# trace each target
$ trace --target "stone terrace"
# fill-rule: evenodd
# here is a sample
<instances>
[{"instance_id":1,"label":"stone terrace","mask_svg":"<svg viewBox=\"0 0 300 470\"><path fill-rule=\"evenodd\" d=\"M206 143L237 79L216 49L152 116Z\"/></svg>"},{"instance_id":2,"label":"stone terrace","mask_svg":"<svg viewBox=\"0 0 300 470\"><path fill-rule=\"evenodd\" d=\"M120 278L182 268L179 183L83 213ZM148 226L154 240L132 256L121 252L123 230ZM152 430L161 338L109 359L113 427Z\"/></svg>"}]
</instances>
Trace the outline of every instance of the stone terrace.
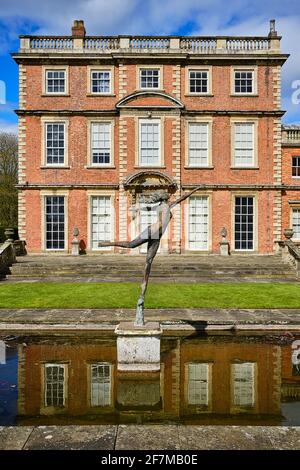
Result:
<instances>
[{"instance_id":1,"label":"stone terrace","mask_svg":"<svg viewBox=\"0 0 300 470\"><path fill-rule=\"evenodd\" d=\"M218 255L193 255L181 255L157 256L153 264L151 275L151 282L181 282L185 283L194 282L241 282L245 281L262 282L274 281L289 282L297 281L295 272L290 264L284 263L280 255L255 255L222 257ZM39 280L44 281L75 282L141 282L145 260L145 255L108 255L95 255L74 257L70 255L63 256L35 255L23 257L18 257L18 262L11 267L11 273L5 282L35 281Z\"/></svg>"}]
</instances>

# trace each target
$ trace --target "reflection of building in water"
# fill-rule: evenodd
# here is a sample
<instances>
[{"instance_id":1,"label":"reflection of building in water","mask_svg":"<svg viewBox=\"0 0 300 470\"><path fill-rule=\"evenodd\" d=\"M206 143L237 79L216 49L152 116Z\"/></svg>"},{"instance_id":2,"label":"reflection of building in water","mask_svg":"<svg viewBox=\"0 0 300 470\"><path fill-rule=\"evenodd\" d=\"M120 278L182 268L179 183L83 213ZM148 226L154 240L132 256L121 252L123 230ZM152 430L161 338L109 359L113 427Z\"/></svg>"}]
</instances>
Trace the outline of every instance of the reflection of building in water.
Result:
<instances>
[{"instance_id":1,"label":"reflection of building in water","mask_svg":"<svg viewBox=\"0 0 300 470\"><path fill-rule=\"evenodd\" d=\"M184 414L192 414L203 411L219 414L233 414L242 412L254 414L277 414L280 410L280 384L281 380L280 347L273 345L251 341L247 342L242 340L233 342L229 341L207 342L204 347L196 341L183 342L181 349L181 404Z\"/></svg>"},{"instance_id":2,"label":"reflection of building in water","mask_svg":"<svg viewBox=\"0 0 300 470\"><path fill-rule=\"evenodd\" d=\"M214 414L231 414L278 415L280 410L281 362L281 350L279 346L264 343L257 339L224 337L214 338L205 338L185 339L163 338L161 350L161 373L128 373L117 371L116 343L114 339L103 340L84 337L84 342L58 339L30 339L26 345L19 345L19 415L29 416L61 414L72 416L87 416L92 415L117 416L135 420L140 416L143 420L193 418L199 419L205 415Z\"/></svg>"},{"instance_id":3,"label":"reflection of building in water","mask_svg":"<svg viewBox=\"0 0 300 470\"><path fill-rule=\"evenodd\" d=\"M282 399L285 401L296 400L300 400L300 342L299 340L290 345L282 347Z\"/></svg>"}]
</instances>

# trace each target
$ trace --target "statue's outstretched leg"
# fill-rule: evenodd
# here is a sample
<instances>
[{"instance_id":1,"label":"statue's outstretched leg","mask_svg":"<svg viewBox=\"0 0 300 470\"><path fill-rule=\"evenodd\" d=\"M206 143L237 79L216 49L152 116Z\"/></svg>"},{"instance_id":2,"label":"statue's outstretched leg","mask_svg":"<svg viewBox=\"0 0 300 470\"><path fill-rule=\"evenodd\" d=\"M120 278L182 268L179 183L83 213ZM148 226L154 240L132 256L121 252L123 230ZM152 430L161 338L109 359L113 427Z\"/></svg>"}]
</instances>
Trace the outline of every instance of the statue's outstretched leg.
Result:
<instances>
[{"instance_id":1,"label":"statue's outstretched leg","mask_svg":"<svg viewBox=\"0 0 300 470\"><path fill-rule=\"evenodd\" d=\"M97 246L102 247L114 246L126 248L135 248L147 242L148 242L148 238L145 238L145 236L141 236L142 234L133 240L129 241L119 241L113 242L109 241L105 242L99 242Z\"/></svg>"},{"instance_id":2,"label":"statue's outstretched leg","mask_svg":"<svg viewBox=\"0 0 300 470\"><path fill-rule=\"evenodd\" d=\"M144 326L144 302L150 274L153 261L158 250L160 243L160 239L156 240L152 240L148 242L146 262L143 282L141 286L141 295L138 301L136 311L136 315L135 326Z\"/></svg>"}]
</instances>

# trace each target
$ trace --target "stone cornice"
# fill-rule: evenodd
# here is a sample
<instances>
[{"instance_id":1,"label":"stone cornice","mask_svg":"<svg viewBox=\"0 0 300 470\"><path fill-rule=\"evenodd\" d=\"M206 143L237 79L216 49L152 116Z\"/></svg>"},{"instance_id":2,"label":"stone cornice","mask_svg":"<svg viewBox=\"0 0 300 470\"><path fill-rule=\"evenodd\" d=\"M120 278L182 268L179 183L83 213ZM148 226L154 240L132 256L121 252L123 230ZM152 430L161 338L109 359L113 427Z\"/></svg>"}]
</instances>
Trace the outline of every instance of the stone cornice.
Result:
<instances>
[{"instance_id":1,"label":"stone cornice","mask_svg":"<svg viewBox=\"0 0 300 470\"><path fill-rule=\"evenodd\" d=\"M217 109L212 110L206 109L207 110L197 109L185 109L180 112L184 115L192 115L190 116L202 114L209 115L232 115L230 116L238 115L261 116L276 116L281 117L287 112L284 110L243 110L215 110Z\"/></svg>"},{"instance_id":2,"label":"stone cornice","mask_svg":"<svg viewBox=\"0 0 300 470\"><path fill-rule=\"evenodd\" d=\"M290 55L288 54L263 54L258 53L254 54L241 54L237 53L233 54L199 54L195 53L191 54L183 52L179 53L172 53L170 52L162 54L158 52L144 53L114 53L110 52L104 53L86 53L54 52L50 51L46 53L12 53L11 56L17 63L23 63L32 61L37 62L62 61L66 62L73 61L90 62L94 60L103 60L117 62L126 60L134 62L138 62L147 60L172 61L176 60L185 62L189 61L193 62L198 61L210 63L217 62L229 63L232 62L251 62L256 61L265 62L274 61L283 65Z\"/></svg>"},{"instance_id":3,"label":"stone cornice","mask_svg":"<svg viewBox=\"0 0 300 470\"><path fill-rule=\"evenodd\" d=\"M276 190L274 191L283 190L281 191L288 190L300 190L300 185L287 185L281 184L283 185L263 184L233 184L203 184L203 189L230 190ZM182 183L182 189L193 189L199 185L197 183L193 184L186 184Z\"/></svg>"},{"instance_id":4,"label":"stone cornice","mask_svg":"<svg viewBox=\"0 0 300 470\"><path fill-rule=\"evenodd\" d=\"M62 109L52 110L46 109L45 110L29 109L25 110L23 109L14 110L18 116L34 115L39 116L49 115L58 116L56 115L65 116L79 115L86 116L113 115L119 115L119 109L99 110L72 110ZM282 117L286 111L282 110L237 110L195 109L191 110L187 109L181 109L180 111L182 115L228 115L232 116L236 115L263 116L275 116ZM175 109L179 110L179 108L158 106L149 107L145 106L146 107L132 108L141 110L145 109L162 110L166 111L168 110L172 111ZM131 108L122 108L128 110Z\"/></svg>"},{"instance_id":5,"label":"stone cornice","mask_svg":"<svg viewBox=\"0 0 300 470\"><path fill-rule=\"evenodd\" d=\"M96 188L102 189L106 188L113 189L119 189L119 184L107 183L80 183L58 184L32 183L26 184L20 184L16 185L16 188L24 190L25 189L71 189L98 189ZM272 190L276 191L281 190L281 191L290 190L300 190L300 185L289 185L281 184L283 185L263 184L228 184L203 184L201 189L206 190L206 189L219 190ZM193 184L184 184L184 182L181 186L183 190L193 189L199 185L197 183Z\"/></svg>"},{"instance_id":6,"label":"stone cornice","mask_svg":"<svg viewBox=\"0 0 300 470\"><path fill-rule=\"evenodd\" d=\"M62 184L64 183L59 184L31 183L26 184L20 184L16 185L16 188L21 190L30 189L30 190L35 189L37 190L42 189L98 189L96 188L103 189L118 189L120 184L106 183L78 183Z\"/></svg>"},{"instance_id":7,"label":"stone cornice","mask_svg":"<svg viewBox=\"0 0 300 470\"><path fill-rule=\"evenodd\" d=\"M52 109L51 110L47 109L43 110L31 109L23 110L25 109L19 109L14 112L19 116L34 115L38 116L51 115L58 116L56 115L65 116L80 115L85 116L89 116L110 115L114 116L119 114L118 110L114 109L103 110L74 110L60 109L56 110Z\"/></svg>"}]
</instances>

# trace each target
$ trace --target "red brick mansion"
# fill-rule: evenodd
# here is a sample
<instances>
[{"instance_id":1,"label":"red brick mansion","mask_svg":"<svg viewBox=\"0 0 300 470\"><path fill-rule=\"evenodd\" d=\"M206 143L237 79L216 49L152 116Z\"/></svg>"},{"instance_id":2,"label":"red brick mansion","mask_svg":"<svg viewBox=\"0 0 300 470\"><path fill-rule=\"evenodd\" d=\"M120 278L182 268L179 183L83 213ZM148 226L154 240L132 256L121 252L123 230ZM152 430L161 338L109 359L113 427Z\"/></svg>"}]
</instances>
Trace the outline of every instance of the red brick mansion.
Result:
<instances>
[{"instance_id":1,"label":"red brick mansion","mask_svg":"<svg viewBox=\"0 0 300 470\"><path fill-rule=\"evenodd\" d=\"M19 236L26 240L29 253L54 252L70 253L74 227L78 227L82 247L87 253L120 252L119 248L98 248L99 240L131 240L154 219L154 213L134 210L143 204L143 195L162 187L174 198L200 185L204 185L180 206L176 206L168 231L162 240L161 253L219 253L220 230L226 227L232 253L272 253L285 228L294 227L294 240L300 239L300 128L292 127L281 128L281 68L288 56L280 51L280 41L273 20L267 37L195 37L87 36L82 21L75 21L71 36L53 37L21 36L20 52L13 54L20 71L19 140Z\"/></svg>"}]
</instances>

